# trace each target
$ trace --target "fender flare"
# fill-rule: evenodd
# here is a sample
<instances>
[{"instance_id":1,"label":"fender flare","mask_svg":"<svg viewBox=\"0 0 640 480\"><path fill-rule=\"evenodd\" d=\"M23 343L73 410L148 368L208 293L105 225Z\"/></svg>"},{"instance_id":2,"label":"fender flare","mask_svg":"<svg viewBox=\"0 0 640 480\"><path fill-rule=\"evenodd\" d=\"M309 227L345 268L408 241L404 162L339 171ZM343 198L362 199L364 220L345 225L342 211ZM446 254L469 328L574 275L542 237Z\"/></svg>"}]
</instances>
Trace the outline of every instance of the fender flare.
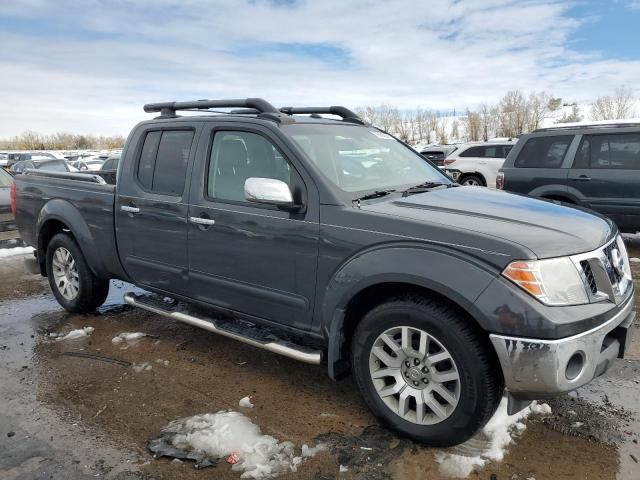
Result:
<instances>
[{"instance_id":1,"label":"fender flare","mask_svg":"<svg viewBox=\"0 0 640 480\"><path fill-rule=\"evenodd\" d=\"M47 222L54 220L58 221L63 224L70 230L82 252L92 273L98 277L105 278L109 278L106 274L107 270L103 264L102 259L92 247L94 240L88 225L79 210L68 201L59 198L48 201L39 212L36 224L37 238L37 251L38 259L45 262L46 252L43 244L42 231Z\"/></svg>"},{"instance_id":2,"label":"fender flare","mask_svg":"<svg viewBox=\"0 0 640 480\"><path fill-rule=\"evenodd\" d=\"M441 246L404 242L391 245L387 244L362 251L351 257L338 268L327 285L321 304L321 329L327 341L327 359L329 376L334 379L342 373L349 361L345 356L345 322L349 302L368 287L388 283L402 283L433 291L455 303L470 314L481 326L488 323L480 313L473 306L474 302L496 277L498 273L497 269L469 254Z\"/></svg>"}]
</instances>

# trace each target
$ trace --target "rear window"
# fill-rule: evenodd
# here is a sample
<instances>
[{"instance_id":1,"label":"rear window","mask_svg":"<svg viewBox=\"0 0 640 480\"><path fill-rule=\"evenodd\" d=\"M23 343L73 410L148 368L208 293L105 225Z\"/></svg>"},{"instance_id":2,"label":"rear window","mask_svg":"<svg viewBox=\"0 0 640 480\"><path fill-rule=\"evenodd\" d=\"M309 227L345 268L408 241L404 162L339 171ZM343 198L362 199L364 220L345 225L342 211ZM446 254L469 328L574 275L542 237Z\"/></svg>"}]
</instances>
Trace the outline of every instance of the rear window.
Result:
<instances>
[{"instance_id":1,"label":"rear window","mask_svg":"<svg viewBox=\"0 0 640 480\"><path fill-rule=\"evenodd\" d=\"M155 131L147 133L143 146L137 172L139 182L148 190L157 193L172 195L182 195L184 188L187 165L194 134L193 130L181 130L171 131L167 130L161 132Z\"/></svg>"},{"instance_id":2,"label":"rear window","mask_svg":"<svg viewBox=\"0 0 640 480\"><path fill-rule=\"evenodd\" d=\"M43 162L40 164L35 166L39 169L51 171L68 172L66 165L64 161L52 161L50 162Z\"/></svg>"},{"instance_id":3,"label":"rear window","mask_svg":"<svg viewBox=\"0 0 640 480\"><path fill-rule=\"evenodd\" d=\"M524 168L560 168L569 147L573 139L573 135L567 135L563 136L552 136L536 137L528 139L519 154L515 162L515 167Z\"/></svg>"}]
</instances>

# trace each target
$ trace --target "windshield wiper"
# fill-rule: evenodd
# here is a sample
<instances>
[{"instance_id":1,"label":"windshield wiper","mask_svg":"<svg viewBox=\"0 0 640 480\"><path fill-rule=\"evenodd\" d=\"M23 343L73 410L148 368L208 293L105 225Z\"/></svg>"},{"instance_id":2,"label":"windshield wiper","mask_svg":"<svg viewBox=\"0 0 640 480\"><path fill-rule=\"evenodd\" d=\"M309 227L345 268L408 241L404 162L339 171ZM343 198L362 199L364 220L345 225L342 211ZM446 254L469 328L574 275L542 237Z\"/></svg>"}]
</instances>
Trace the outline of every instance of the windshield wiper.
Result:
<instances>
[{"instance_id":1,"label":"windshield wiper","mask_svg":"<svg viewBox=\"0 0 640 480\"><path fill-rule=\"evenodd\" d=\"M408 188L402 192L402 196L405 197L414 194L427 192L431 190L436 187L445 186L449 188L454 185L450 183L436 182L425 182Z\"/></svg>"},{"instance_id":2,"label":"windshield wiper","mask_svg":"<svg viewBox=\"0 0 640 480\"><path fill-rule=\"evenodd\" d=\"M380 198L388 195L391 193L395 192L397 190L391 189L389 190L377 190L371 193L365 195L361 197L354 199L353 202L359 205L361 201L369 200L374 199Z\"/></svg>"}]
</instances>

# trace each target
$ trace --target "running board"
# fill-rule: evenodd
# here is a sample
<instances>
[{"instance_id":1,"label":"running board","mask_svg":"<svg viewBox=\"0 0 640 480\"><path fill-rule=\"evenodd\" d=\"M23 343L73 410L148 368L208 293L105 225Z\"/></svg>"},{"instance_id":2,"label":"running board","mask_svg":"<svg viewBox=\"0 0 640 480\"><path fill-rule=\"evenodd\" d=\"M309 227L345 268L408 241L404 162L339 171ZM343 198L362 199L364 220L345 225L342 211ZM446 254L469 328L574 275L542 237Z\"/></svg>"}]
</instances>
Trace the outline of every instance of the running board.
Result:
<instances>
[{"instance_id":1,"label":"running board","mask_svg":"<svg viewBox=\"0 0 640 480\"><path fill-rule=\"evenodd\" d=\"M127 304L144 309L163 316L225 336L241 342L309 364L321 364L321 352L288 342L277 337L265 329L260 327L253 323L242 320L234 320L216 319L204 316L202 312L183 302L167 301L156 295L152 294L140 295L131 292L124 294L124 299Z\"/></svg>"}]
</instances>

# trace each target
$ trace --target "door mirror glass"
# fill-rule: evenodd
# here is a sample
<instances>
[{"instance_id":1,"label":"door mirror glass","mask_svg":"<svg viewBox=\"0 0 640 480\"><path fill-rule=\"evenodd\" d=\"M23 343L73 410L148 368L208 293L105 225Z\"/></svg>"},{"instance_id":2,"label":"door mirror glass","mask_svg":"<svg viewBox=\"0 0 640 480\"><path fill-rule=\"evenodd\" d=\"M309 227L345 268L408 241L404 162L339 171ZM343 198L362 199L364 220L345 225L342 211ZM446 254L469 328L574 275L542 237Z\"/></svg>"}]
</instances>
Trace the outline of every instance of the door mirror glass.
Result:
<instances>
[{"instance_id":1,"label":"door mirror glass","mask_svg":"<svg viewBox=\"0 0 640 480\"><path fill-rule=\"evenodd\" d=\"M269 178L262 178L252 177L245 180L244 192L246 200L251 202L274 205L282 207L293 207L294 204L291 192L287 184L280 180Z\"/></svg>"}]
</instances>

